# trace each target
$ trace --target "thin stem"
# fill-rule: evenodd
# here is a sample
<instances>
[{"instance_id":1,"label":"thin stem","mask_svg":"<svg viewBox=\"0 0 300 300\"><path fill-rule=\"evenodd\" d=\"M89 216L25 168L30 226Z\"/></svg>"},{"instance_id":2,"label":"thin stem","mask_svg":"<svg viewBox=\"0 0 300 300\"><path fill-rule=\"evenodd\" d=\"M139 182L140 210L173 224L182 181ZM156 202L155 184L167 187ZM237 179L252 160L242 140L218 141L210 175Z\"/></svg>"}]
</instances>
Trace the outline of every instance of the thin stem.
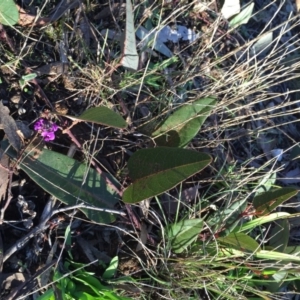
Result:
<instances>
[{"instance_id":1,"label":"thin stem","mask_svg":"<svg viewBox=\"0 0 300 300\"><path fill-rule=\"evenodd\" d=\"M93 159L92 158L91 163L95 169L99 174L99 175L103 177L107 185L111 188L120 196L122 196L122 191L119 190L109 179L102 171ZM65 133L69 136L73 143L81 150L82 150L82 147L80 143L72 133L69 129L65 129L64 132Z\"/></svg>"}]
</instances>

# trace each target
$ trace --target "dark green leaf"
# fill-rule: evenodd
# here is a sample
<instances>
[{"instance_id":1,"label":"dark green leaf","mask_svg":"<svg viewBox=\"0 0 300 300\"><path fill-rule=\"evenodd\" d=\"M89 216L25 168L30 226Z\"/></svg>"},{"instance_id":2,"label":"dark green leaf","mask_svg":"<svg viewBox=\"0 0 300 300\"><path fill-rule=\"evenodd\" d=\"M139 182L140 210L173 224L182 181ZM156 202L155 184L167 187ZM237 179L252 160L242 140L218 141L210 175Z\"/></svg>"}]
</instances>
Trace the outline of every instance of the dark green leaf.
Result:
<instances>
[{"instance_id":1,"label":"dark green leaf","mask_svg":"<svg viewBox=\"0 0 300 300\"><path fill-rule=\"evenodd\" d=\"M269 244L275 251L284 252L289 240L290 234L290 232L289 223L287 219L281 219L283 220L278 220L275 222L273 222L273 226L270 232L270 236L271 236L269 243Z\"/></svg>"},{"instance_id":2,"label":"dark green leaf","mask_svg":"<svg viewBox=\"0 0 300 300\"><path fill-rule=\"evenodd\" d=\"M118 114L106 107L102 106L98 107L96 107L86 110L83 114L76 118L77 119L89 122L93 122L99 124L100 124L111 127L121 128L125 128L127 125L125 120ZM70 118L74 119L74 116Z\"/></svg>"},{"instance_id":3,"label":"dark green leaf","mask_svg":"<svg viewBox=\"0 0 300 300\"><path fill-rule=\"evenodd\" d=\"M71 277L75 280L80 282L84 285L88 286L96 295L101 295L98 293L102 290L108 290L112 289L108 286L107 287L102 284L94 275L91 275L87 273L84 273Z\"/></svg>"},{"instance_id":4,"label":"dark green leaf","mask_svg":"<svg viewBox=\"0 0 300 300\"><path fill-rule=\"evenodd\" d=\"M201 127L213 108L215 107L216 101L214 98L203 98L190 103L184 105L179 108L162 123L152 134L155 139L156 144L160 146L177 147L185 147L198 133Z\"/></svg>"},{"instance_id":5,"label":"dark green leaf","mask_svg":"<svg viewBox=\"0 0 300 300\"><path fill-rule=\"evenodd\" d=\"M260 247L258 243L252 238L244 233L231 233L225 237L218 238L217 240L221 243L228 247L228 246L234 249L244 251L248 251L255 252L260 249Z\"/></svg>"},{"instance_id":6,"label":"dark green leaf","mask_svg":"<svg viewBox=\"0 0 300 300\"><path fill-rule=\"evenodd\" d=\"M286 188L282 188L260 194L253 199L253 205L256 210L257 215L265 215L269 214L276 208L284 202L288 200L292 197L296 195L298 193L297 189L289 187L284 187Z\"/></svg>"},{"instance_id":7,"label":"dark green leaf","mask_svg":"<svg viewBox=\"0 0 300 300\"><path fill-rule=\"evenodd\" d=\"M0 3L0 23L4 25L8 25L11 26L17 23L19 19L19 13L16 5L14 1L12 0L1 0Z\"/></svg>"},{"instance_id":8,"label":"dark green leaf","mask_svg":"<svg viewBox=\"0 0 300 300\"><path fill-rule=\"evenodd\" d=\"M151 149L142 149L133 154L128 163L129 174L133 182L124 192L123 197L123 201L129 203L134 203L162 193L172 188L179 183L196 173L200 171L211 162L211 157L207 154L185 149L162 147Z\"/></svg>"},{"instance_id":9,"label":"dark green leaf","mask_svg":"<svg viewBox=\"0 0 300 300\"><path fill-rule=\"evenodd\" d=\"M203 227L203 220L201 219L188 219L186 220L182 220L176 223L171 225L167 230L167 234L168 238L171 243L172 249L175 253L180 253L196 239L198 235L201 231Z\"/></svg>"},{"instance_id":10,"label":"dark green leaf","mask_svg":"<svg viewBox=\"0 0 300 300\"><path fill-rule=\"evenodd\" d=\"M53 195L61 201L69 205L74 205L84 201L85 203L98 208L113 208L118 201L118 198L102 176L101 176L93 169L87 170L86 165L66 156L50 150L44 149L36 159L27 153L20 164L21 169L27 173L32 180L33 180L46 191ZM105 212L101 212L82 208L82 211L93 221L101 223L109 223L115 220L113 215ZM16 159L16 152L10 147L6 153L12 158ZM6 149L8 145L8 141L1 141L1 148ZM109 176L109 174L105 174L110 180L114 181L113 177Z\"/></svg>"},{"instance_id":11,"label":"dark green leaf","mask_svg":"<svg viewBox=\"0 0 300 300\"><path fill-rule=\"evenodd\" d=\"M296 246L288 246L286 247L284 252L288 254L292 254L297 255L299 256L300 252L300 246L294 245Z\"/></svg>"}]
</instances>

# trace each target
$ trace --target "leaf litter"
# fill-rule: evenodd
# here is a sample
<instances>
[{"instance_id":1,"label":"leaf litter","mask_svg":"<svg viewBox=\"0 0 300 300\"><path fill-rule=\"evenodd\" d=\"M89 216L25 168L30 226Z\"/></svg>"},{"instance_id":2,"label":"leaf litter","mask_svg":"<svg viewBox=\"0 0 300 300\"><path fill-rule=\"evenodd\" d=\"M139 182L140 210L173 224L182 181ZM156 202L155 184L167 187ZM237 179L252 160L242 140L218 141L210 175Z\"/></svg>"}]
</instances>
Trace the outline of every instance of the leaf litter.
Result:
<instances>
[{"instance_id":1,"label":"leaf litter","mask_svg":"<svg viewBox=\"0 0 300 300\"><path fill-rule=\"evenodd\" d=\"M146 28L146 23L142 22L149 12L133 10L136 20L145 26L142 33L139 51L146 47L144 62L145 67L149 56L156 63L164 60L164 56L172 58L177 54L180 62L175 69L179 77L168 75L168 85L163 86L167 92L160 99L159 90L152 89L153 83L145 75L142 90L135 82L134 72L112 72L118 68L117 62L121 57L121 36L124 29L125 6L114 2L111 6L98 3L87 9L76 1L56 1L53 13L47 5L38 18L29 12L32 4L26 5L21 9L20 26L32 26L33 39L41 36L41 42L27 44L31 51L19 53L39 75L36 81L54 106L64 104L70 114L79 116L88 106L107 104L117 110L121 104L130 112L134 124L143 122L136 117L142 109L146 110L148 119L154 118L160 107L177 107L179 98L188 101L194 94L212 90L222 101L215 114L206 121L200 133L192 143L192 147L211 153L214 147L219 155L213 168L191 178L189 182L185 182L181 194L177 188L172 189L168 200L180 198L180 210L201 198L207 183L215 177L221 182L226 177L232 188L237 190L256 181L254 168L269 172L273 167L282 167L277 177L285 184L299 184L299 161L292 166L289 162L289 149L300 127L294 118L286 113L299 104L284 95L295 82L281 83L279 79L287 75L282 71L277 74L275 84L271 75L277 68L260 67L261 60L256 65L254 52L261 52L260 60L271 54L275 43L282 44L287 42L289 48L293 46L292 33L294 29L288 24L280 39L276 40L280 33L276 26L283 22L283 15L290 11L291 0L281 7L281 14L270 13L278 8L277 3L263 10L243 26L243 35L233 33L223 36L221 31L226 32L228 23L217 22L206 5L195 14L194 8L184 18L173 13L173 9L166 7L167 14L162 13L163 22L171 14L176 22L164 22L159 27L155 22ZM128 216L117 219L115 233L111 234L105 226L93 225L83 221L76 229L82 233L79 239L74 238L74 248L75 260L90 261L96 257L108 260L131 244L131 251L146 251L147 263L155 265L155 255L145 250L153 239L154 243L161 241L156 229L160 224L154 216L159 214L154 200L149 198L143 212L132 206L126 208ZM128 181L125 161L137 148L146 146L142 135L131 135L127 131L103 128L95 139L96 129L83 122L72 129L84 144L86 150L93 145L98 150L97 159L126 185ZM13 118L5 105L0 105L0 121L10 142L19 152L23 144L14 118L22 118L30 124L40 117L38 113L47 102L33 83L29 81L26 93L23 89L25 115L19 117L12 106ZM37 260L48 252L46 245L41 253L33 253L28 245L16 253L16 257L22 259L31 255L33 259L27 261L33 275L39 268ZM40 192L36 185L29 180L24 187L24 193L35 196L38 211L42 211L47 202L44 191ZM0 37L7 47L19 51L22 38L12 30L4 28ZM215 53L220 57L225 56L236 47L236 40L243 47L243 42L254 41L249 49L243 48L243 54L234 56L223 63L214 65ZM261 94L251 94L251 90L264 82L250 81L251 73L246 70L254 70L272 85ZM70 142L63 134L58 134L54 142L47 146L54 150L63 153ZM17 89L19 84L15 74L9 76L1 72L6 97L13 94L9 92L10 85ZM56 230L61 236L73 217L70 213L63 221L47 225ZM151 66L161 82L165 82L166 74L172 74L174 67L161 69ZM129 267L119 266L129 274L138 269L138 263L129 259L126 253L120 261L127 260ZM66 62L58 49L62 39L64 43L64 50L67 54L69 68L59 71ZM171 203L166 214L172 223L178 207L177 203ZM232 18L242 10L231 8L220 10L226 18ZM249 172L250 181L239 183L237 176L243 172ZM17 235L13 230L11 236L5 235L6 244L14 244ZM236 96L232 90L244 87L243 96ZM259 35L263 27L270 31L263 40ZM134 237L140 239L142 243L133 242L132 236L128 236L128 232L135 232ZM53 231L44 240L49 239L49 244L56 237ZM25 73L24 69L11 65L17 73ZM76 154L76 160L86 160L88 156ZM66 77L72 88L68 88L61 75ZM18 217L9 210L10 221ZM228 90L219 88L226 80ZM24 174L14 175L14 179L23 179ZM234 136L239 131L246 131L246 135ZM273 107L278 113L270 113L270 102ZM268 166L267 162L275 158L277 162ZM208 47L210 40L215 42L213 49ZM3 169L3 178L8 178L7 170ZM201 53L195 45L208 50ZM242 24L238 17L232 24ZM34 28L48 23L48 28ZM164 203L165 194L157 197ZM7 180L3 181L3 190L6 190ZM223 168L226 160L232 162ZM235 176L229 171L235 168ZM251 59L243 64L245 57ZM121 82L127 75L129 80ZM277 52L278 58L284 54ZM233 70L238 65L240 71ZM189 76L194 76L193 80L189 81ZM278 159L282 152L282 162ZM11 63L3 57L6 64ZM263 14L268 16L268 23ZM102 35L97 35L98 28ZM31 138L29 133L24 138ZM79 218L86 218L80 213ZM164 111L159 117L168 113ZM106 39L107 32L111 35ZM285 136L277 127L284 131ZM156 42L152 43L156 35ZM178 96L184 94L185 98ZM150 226L147 222L155 224ZM248 87L247 80L251 83Z\"/></svg>"}]
</instances>

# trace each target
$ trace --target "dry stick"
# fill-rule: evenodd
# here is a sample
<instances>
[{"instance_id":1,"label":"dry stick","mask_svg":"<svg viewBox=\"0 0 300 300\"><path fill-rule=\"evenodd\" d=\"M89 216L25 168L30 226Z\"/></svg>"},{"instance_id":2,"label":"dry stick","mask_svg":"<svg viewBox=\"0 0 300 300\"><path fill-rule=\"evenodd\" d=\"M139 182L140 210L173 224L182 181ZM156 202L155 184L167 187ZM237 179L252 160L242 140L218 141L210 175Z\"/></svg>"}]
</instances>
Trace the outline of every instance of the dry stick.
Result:
<instances>
[{"instance_id":1,"label":"dry stick","mask_svg":"<svg viewBox=\"0 0 300 300\"><path fill-rule=\"evenodd\" d=\"M0 224L2 223L4 218L4 214L11 201L11 200L13 197L11 190L12 182L12 177L13 173L12 170L9 170L9 177L8 194L7 199L5 203L5 204L1 210L0 217Z\"/></svg>"},{"instance_id":2,"label":"dry stick","mask_svg":"<svg viewBox=\"0 0 300 300\"><path fill-rule=\"evenodd\" d=\"M5 252L3 258L3 262L4 262L13 254L17 251L21 249L28 241L39 233L42 232L50 226L50 223L46 224L51 217L53 213L53 208L54 202L50 196L50 200L47 203L42 214L39 225L38 225L32 230L27 234L21 238L12 246Z\"/></svg>"},{"instance_id":3,"label":"dry stick","mask_svg":"<svg viewBox=\"0 0 300 300\"><path fill-rule=\"evenodd\" d=\"M21 238L11 247L5 252L3 258L3 262L4 262L13 254L20 249L25 246L25 245L28 241L39 233L42 232L47 229L50 225L49 219L56 214L61 212L83 208L110 213L122 215L122 216L126 215L126 213L119 211L111 209L99 208L91 206L84 204L84 203L68 207L62 208L60 208L53 210L53 201L54 197L50 197L50 199L47 203L42 215L41 220L38 226L37 226L33 229L27 234Z\"/></svg>"},{"instance_id":4,"label":"dry stick","mask_svg":"<svg viewBox=\"0 0 300 300\"><path fill-rule=\"evenodd\" d=\"M87 205L83 203L72 206L65 207L63 208L59 208L53 211L52 215L54 215L58 213L63 212L70 210L81 209L79 208L84 208L97 211L105 212L114 214L118 214L124 216L126 215L126 213L119 211L111 209L101 208L99 208Z\"/></svg>"}]
</instances>

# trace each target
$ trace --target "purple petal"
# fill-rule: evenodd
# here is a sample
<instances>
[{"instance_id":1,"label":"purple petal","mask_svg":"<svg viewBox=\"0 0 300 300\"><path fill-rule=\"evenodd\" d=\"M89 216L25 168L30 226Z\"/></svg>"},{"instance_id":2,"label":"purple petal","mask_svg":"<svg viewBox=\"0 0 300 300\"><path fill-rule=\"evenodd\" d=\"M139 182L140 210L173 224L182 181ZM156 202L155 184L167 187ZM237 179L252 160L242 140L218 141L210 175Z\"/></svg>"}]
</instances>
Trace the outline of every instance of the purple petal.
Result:
<instances>
[{"instance_id":1,"label":"purple petal","mask_svg":"<svg viewBox=\"0 0 300 300\"><path fill-rule=\"evenodd\" d=\"M56 123L52 123L51 128L51 130L55 132L56 131L58 130L58 127Z\"/></svg>"},{"instance_id":2,"label":"purple petal","mask_svg":"<svg viewBox=\"0 0 300 300\"><path fill-rule=\"evenodd\" d=\"M43 131L41 134L45 141L50 141L55 139L55 136L54 132L50 131Z\"/></svg>"},{"instance_id":3,"label":"purple petal","mask_svg":"<svg viewBox=\"0 0 300 300\"><path fill-rule=\"evenodd\" d=\"M39 119L34 125L34 130L39 131L37 130L42 130L44 126L44 119Z\"/></svg>"}]
</instances>

